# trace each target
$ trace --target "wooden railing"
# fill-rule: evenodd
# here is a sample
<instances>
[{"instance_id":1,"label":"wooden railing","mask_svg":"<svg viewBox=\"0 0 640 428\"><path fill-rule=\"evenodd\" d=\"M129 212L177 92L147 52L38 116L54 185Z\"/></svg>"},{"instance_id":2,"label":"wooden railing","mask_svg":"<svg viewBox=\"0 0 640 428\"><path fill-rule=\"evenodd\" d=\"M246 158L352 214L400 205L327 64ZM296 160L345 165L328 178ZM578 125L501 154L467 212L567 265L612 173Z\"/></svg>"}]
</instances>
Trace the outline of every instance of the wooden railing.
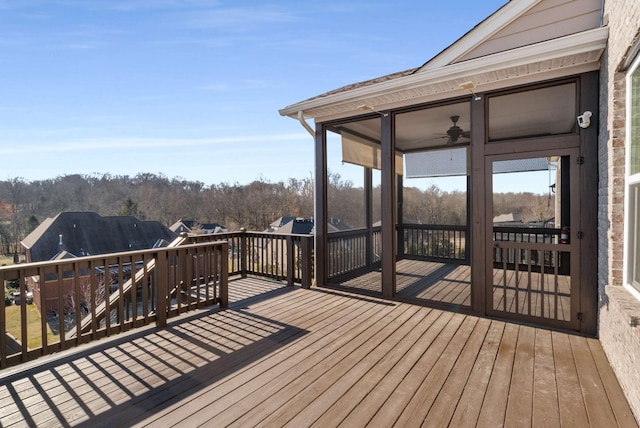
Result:
<instances>
[{"instance_id":1,"label":"wooden railing","mask_svg":"<svg viewBox=\"0 0 640 428\"><path fill-rule=\"evenodd\" d=\"M18 285L21 304L8 308L3 298L0 305L0 368L10 366L103 337L155 322L159 326L166 325L167 318L197 308L218 304L223 308L228 305L228 243L224 241L185 245L184 239L175 241L174 247L0 267L0 283ZM16 332L14 337L7 332L10 326ZM33 305L24 304L33 295Z\"/></svg>"},{"instance_id":2,"label":"wooden railing","mask_svg":"<svg viewBox=\"0 0 640 428\"><path fill-rule=\"evenodd\" d=\"M469 263L469 253L466 248L467 238L467 227L463 225L434 225L412 224L404 224L400 227L403 238L403 252L402 257L416 258L446 262L456 261Z\"/></svg>"},{"instance_id":3,"label":"wooden railing","mask_svg":"<svg viewBox=\"0 0 640 428\"><path fill-rule=\"evenodd\" d=\"M188 235L189 242L206 242L213 239L227 241L229 248L228 262L230 275L238 274L244 276L251 275L286 281L289 285L300 284L305 288L309 288L312 282L313 274L313 236L309 235L282 234L266 232L257 232L237 231L239 232L222 233L210 235Z\"/></svg>"},{"instance_id":4,"label":"wooden railing","mask_svg":"<svg viewBox=\"0 0 640 428\"><path fill-rule=\"evenodd\" d=\"M521 244L559 244L561 229L551 228L498 227L493 228L493 239L496 243L493 254L495 268L515 270L532 269L539 272L543 268L550 273L559 268L560 273L567 274L569 268L568 253L560 251L527 251L524 247L520 250L518 245L499 245L507 242ZM562 249L562 245L555 248Z\"/></svg>"},{"instance_id":5,"label":"wooden railing","mask_svg":"<svg viewBox=\"0 0 640 428\"><path fill-rule=\"evenodd\" d=\"M440 262L470 264L469 240L467 227L463 225L438 225L402 224L397 227L398 245L398 258L408 258ZM358 229L329 233L328 238L328 278L334 278L346 275L355 275L378 268L380 264L381 243L380 238L380 227L369 229ZM513 242L547 244L559 243L560 229L548 228L502 227L493 227L493 239L497 242ZM528 260L526 251L519 254L514 251L505 252L496 250L493 255L496 268L507 267L514 270L516 264L527 265L533 263L533 269L540 269L540 265L552 269L557 265L562 273L568 269L568 261L562 252L546 253L543 259L538 260L533 255L533 262Z\"/></svg>"},{"instance_id":6,"label":"wooden railing","mask_svg":"<svg viewBox=\"0 0 640 428\"><path fill-rule=\"evenodd\" d=\"M328 267L329 279L342 275L369 269L380 264L381 256L381 227L377 227L370 229L358 229L329 233L328 238Z\"/></svg>"}]
</instances>

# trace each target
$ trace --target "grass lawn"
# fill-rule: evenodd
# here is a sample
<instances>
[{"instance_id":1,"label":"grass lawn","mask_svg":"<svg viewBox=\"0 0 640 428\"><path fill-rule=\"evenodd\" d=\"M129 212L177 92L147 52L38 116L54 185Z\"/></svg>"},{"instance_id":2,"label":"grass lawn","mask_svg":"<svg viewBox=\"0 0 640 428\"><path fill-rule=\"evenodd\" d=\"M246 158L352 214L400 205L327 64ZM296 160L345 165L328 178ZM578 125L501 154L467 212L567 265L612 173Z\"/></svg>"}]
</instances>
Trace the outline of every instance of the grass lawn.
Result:
<instances>
[{"instance_id":1,"label":"grass lawn","mask_svg":"<svg viewBox=\"0 0 640 428\"><path fill-rule=\"evenodd\" d=\"M13 265L13 257L11 256L7 256L3 254L1 255L0 256L0 266L6 266Z\"/></svg>"},{"instance_id":2,"label":"grass lawn","mask_svg":"<svg viewBox=\"0 0 640 428\"><path fill-rule=\"evenodd\" d=\"M32 304L26 305L27 323L27 346L31 349L40 347L42 345L41 336L41 317L36 305ZM21 306L13 305L6 307L6 330L17 339L21 341ZM59 336L52 333L50 328L47 326L47 340L49 344L54 343L59 341Z\"/></svg>"}]
</instances>

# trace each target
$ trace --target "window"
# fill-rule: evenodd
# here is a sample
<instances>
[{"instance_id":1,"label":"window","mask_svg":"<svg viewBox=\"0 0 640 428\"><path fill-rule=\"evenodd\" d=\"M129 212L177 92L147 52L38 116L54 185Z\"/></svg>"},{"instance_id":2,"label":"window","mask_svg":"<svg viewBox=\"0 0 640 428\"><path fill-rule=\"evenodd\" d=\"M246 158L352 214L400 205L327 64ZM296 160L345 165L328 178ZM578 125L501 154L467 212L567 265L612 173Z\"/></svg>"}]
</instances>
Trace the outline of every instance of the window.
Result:
<instances>
[{"instance_id":1,"label":"window","mask_svg":"<svg viewBox=\"0 0 640 428\"><path fill-rule=\"evenodd\" d=\"M640 293L640 55L632 64L627 74L627 134L626 193L626 217L625 264L626 284Z\"/></svg>"}]
</instances>

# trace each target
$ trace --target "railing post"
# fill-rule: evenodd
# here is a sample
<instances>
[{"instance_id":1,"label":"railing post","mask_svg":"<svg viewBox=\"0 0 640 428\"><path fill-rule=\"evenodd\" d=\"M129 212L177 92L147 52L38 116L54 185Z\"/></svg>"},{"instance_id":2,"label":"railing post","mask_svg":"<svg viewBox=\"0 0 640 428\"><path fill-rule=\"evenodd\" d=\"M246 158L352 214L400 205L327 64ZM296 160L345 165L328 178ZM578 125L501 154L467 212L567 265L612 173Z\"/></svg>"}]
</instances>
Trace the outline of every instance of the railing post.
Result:
<instances>
[{"instance_id":1,"label":"railing post","mask_svg":"<svg viewBox=\"0 0 640 428\"><path fill-rule=\"evenodd\" d=\"M219 279L220 287L220 304L219 302L221 308L227 308L229 303L228 290L228 242L224 241L222 245L216 248L220 248L220 257L219 255L220 265Z\"/></svg>"},{"instance_id":2,"label":"railing post","mask_svg":"<svg viewBox=\"0 0 640 428\"><path fill-rule=\"evenodd\" d=\"M169 256L169 250L159 250L156 257L157 279L157 295L156 318L156 325L159 327L164 327L167 325L168 289L167 280L168 282L167 260Z\"/></svg>"},{"instance_id":3,"label":"railing post","mask_svg":"<svg viewBox=\"0 0 640 428\"><path fill-rule=\"evenodd\" d=\"M287 271L286 275L287 279L287 285L291 286L294 285L295 258L294 255L295 250L295 246L293 238L291 235L286 235L286 261Z\"/></svg>"},{"instance_id":4,"label":"railing post","mask_svg":"<svg viewBox=\"0 0 640 428\"><path fill-rule=\"evenodd\" d=\"M247 248L247 244L246 229L241 227L240 231L241 235L240 240L240 265L241 277L246 279L247 275L247 257L248 253Z\"/></svg>"},{"instance_id":5,"label":"railing post","mask_svg":"<svg viewBox=\"0 0 640 428\"><path fill-rule=\"evenodd\" d=\"M7 331L6 326L6 321L5 302L4 295L0 304L0 364L0 368L7 368L7 337L5 332ZM4 289L6 279L3 274L0 274L0 283L2 283Z\"/></svg>"},{"instance_id":6,"label":"railing post","mask_svg":"<svg viewBox=\"0 0 640 428\"><path fill-rule=\"evenodd\" d=\"M312 247L313 237L305 237L301 240L302 252L302 271L301 273L302 287L308 290L311 286L312 278Z\"/></svg>"}]
</instances>

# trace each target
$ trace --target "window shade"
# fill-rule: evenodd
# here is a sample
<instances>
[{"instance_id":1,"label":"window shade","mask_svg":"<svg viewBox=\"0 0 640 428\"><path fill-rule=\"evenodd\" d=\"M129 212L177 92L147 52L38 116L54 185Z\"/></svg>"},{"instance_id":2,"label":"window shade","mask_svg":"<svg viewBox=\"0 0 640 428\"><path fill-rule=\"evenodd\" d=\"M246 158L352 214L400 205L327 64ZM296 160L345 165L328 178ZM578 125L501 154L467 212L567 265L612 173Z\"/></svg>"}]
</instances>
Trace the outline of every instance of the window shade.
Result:
<instances>
[{"instance_id":1,"label":"window shade","mask_svg":"<svg viewBox=\"0 0 640 428\"><path fill-rule=\"evenodd\" d=\"M343 131L341 132L342 140L342 152L343 162L345 162L369 168L381 170L381 149L379 145L353 134ZM396 175L403 175L403 155L396 151L395 168Z\"/></svg>"}]
</instances>

